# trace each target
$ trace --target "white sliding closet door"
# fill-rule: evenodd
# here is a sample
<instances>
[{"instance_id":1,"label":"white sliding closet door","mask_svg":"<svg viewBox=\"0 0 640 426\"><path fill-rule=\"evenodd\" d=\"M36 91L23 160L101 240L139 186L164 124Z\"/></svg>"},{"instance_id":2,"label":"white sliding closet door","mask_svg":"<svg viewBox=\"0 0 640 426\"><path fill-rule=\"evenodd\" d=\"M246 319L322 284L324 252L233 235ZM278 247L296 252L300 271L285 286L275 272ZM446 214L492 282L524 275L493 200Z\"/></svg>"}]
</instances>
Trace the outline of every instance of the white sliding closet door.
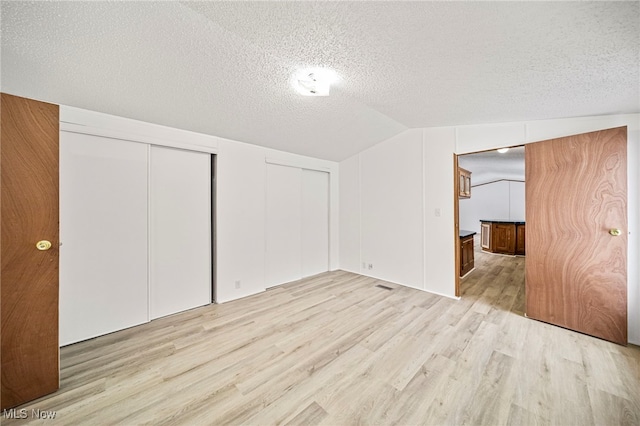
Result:
<instances>
[{"instance_id":1,"label":"white sliding closet door","mask_svg":"<svg viewBox=\"0 0 640 426\"><path fill-rule=\"evenodd\" d=\"M271 287L305 277L328 271L329 267L329 173L271 164L267 164L266 241L266 287Z\"/></svg>"},{"instance_id":2,"label":"white sliding closet door","mask_svg":"<svg viewBox=\"0 0 640 426\"><path fill-rule=\"evenodd\" d=\"M271 164L267 164L266 169L267 176L266 223L266 287L271 287L301 278L301 228L302 224L301 211L301 169Z\"/></svg>"},{"instance_id":3,"label":"white sliding closet door","mask_svg":"<svg viewBox=\"0 0 640 426\"><path fill-rule=\"evenodd\" d=\"M302 212L301 216L302 222L301 230L302 234L302 277L314 275L329 270L329 173L325 172L302 169Z\"/></svg>"},{"instance_id":4,"label":"white sliding closet door","mask_svg":"<svg viewBox=\"0 0 640 426\"><path fill-rule=\"evenodd\" d=\"M150 160L150 220L150 298L151 318L153 319L211 303L211 275L212 267L211 244L211 154L156 146L152 146Z\"/></svg>"},{"instance_id":5,"label":"white sliding closet door","mask_svg":"<svg viewBox=\"0 0 640 426\"><path fill-rule=\"evenodd\" d=\"M148 321L147 240L148 145L101 137L73 133L62 131L60 135L60 267L60 344L65 345L133 326Z\"/></svg>"}]
</instances>

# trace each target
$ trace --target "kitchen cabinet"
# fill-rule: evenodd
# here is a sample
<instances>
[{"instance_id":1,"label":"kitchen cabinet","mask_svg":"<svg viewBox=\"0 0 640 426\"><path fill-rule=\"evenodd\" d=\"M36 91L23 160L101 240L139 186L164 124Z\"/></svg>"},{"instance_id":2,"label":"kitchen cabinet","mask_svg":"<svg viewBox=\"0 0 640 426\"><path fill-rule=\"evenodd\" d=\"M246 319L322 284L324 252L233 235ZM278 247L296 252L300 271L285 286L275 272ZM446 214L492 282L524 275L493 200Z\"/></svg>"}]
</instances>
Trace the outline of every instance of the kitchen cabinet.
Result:
<instances>
[{"instance_id":1,"label":"kitchen cabinet","mask_svg":"<svg viewBox=\"0 0 640 426\"><path fill-rule=\"evenodd\" d=\"M486 251L491 251L491 223L481 223L481 248Z\"/></svg>"},{"instance_id":2,"label":"kitchen cabinet","mask_svg":"<svg viewBox=\"0 0 640 426\"><path fill-rule=\"evenodd\" d=\"M517 224L516 227L516 246L515 253L517 255L525 255L525 224L523 223L521 224Z\"/></svg>"},{"instance_id":3,"label":"kitchen cabinet","mask_svg":"<svg viewBox=\"0 0 640 426\"><path fill-rule=\"evenodd\" d=\"M459 198L471 198L471 172L467 170L462 168L458 168L458 192Z\"/></svg>"},{"instance_id":4,"label":"kitchen cabinet","mask_svg":"<svg viewBox=\"0 0 640 426\"><path fill-rule=\"evenodd\" d=\"M474 269L474 238L475 232L461 230L459 235L460 249L460 275L461 277L465 275Z\"/></svg>"},{"instance_id":5,"label":"kitchen cabinet","mask_svg":"<svg viewBox=\"0 0 640 426\"><path fill-rule=\"evenodd\" d=\"M487 252L511 255L524 255L525 239L525 222L494 220L481 220L481 244L482 250Z\"/></svg>"},{"instance_id":6,"label":"kitchen cabinet","mask_svg":"<svg viewBox=\"0 0 640 426\"><path fill-rule=\"evenodd\" d=\"M492 251L498 253L515 254L515 239L516 235L515 230L515 224L503 223L494 223L492 226L492 243L493 241Z\"/></svg>"}]
</instances>

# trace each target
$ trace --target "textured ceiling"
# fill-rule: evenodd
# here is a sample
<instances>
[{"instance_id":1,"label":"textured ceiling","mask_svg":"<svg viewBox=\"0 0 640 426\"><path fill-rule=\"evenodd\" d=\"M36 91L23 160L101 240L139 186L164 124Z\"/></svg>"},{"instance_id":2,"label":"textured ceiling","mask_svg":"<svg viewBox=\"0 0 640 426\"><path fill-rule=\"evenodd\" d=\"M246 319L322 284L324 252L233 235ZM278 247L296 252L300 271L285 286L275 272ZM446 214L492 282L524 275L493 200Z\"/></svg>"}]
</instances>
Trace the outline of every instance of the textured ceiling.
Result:
<instances>
[{"instance_id":1,"label":"textured ceiling","mask_svg":"<svg viewBox=\"0 0 640 426\"><path fill-rule=\"evenodd\" d=\"M472 186L504 179L521 181L525 181L525 169L524 146L512 148L504 154L499 153L495 150L463 155L458 156L459 166L473 173L471 181Z\"/></svg>"},{"instance_id":2,"label":"textured ceiling","mask_svg":"<svg viewBox=\"0 0 640 426\"><path fill-rule=\"evenodd\" d=\"M592 115L640 112L640 2L172 2L1 2L1 88L5 92L205 133L325 159L341 160L408 128L500 122ZM300 66L325 66L334 68L341 78L328 97L302 97L289 84L290 75Z\"/></svg>"}]
</instances>

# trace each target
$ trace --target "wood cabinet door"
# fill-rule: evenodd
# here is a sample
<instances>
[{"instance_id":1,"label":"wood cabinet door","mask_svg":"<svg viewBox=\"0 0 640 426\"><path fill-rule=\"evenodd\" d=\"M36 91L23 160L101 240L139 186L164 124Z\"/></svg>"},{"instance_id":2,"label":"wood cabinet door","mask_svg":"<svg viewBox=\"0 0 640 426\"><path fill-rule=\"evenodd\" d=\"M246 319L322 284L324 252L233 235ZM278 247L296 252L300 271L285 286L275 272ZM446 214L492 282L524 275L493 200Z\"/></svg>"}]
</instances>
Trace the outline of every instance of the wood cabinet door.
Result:
<instances>
[{"instance_id":1,"label":"wood cabinet door","mask_svg":"<svg viewBox=\"0 0 640 426\"><path fill-rule=\"evenodd\" d=\"M525 243L526 239L525 230L525 225L516 225L516 248L515 250L516 254L521 255L525 255Z\"/></svg>"},{"instance_id":2,"label":"wood cabinet door","mask_svg":"<svg viewBox=\"0 0 640 426\"><path fill-rule=\"evenodd\" d=\"M1 295L1 371L1 409L13 407L57 390L59 385L58 296L58 194L59 110L57 106L1 93L1 216L1 272L2 278ZM50 248L35 246L42 239L51 243Z\"/></svg>"},{"instance_id":3,"label":"wood cabinet door","mask_svg":"<svg viewBox=\"0 0 640 426\"><path fill-rule=\"evenodd\" d=\"M491 224L489 223L482 223L481 226L481 248L487 250L491 251Z\"/></svg>"},{"instance_id":4,"label":"wood cabinet door","mask_svg":"<svg viewBox=\"0 0 640 426\"><path fill-rule=\"evenodd\" d=\"M474 240L473 237L467 237L460 240L461 248L461 265L460 276L463 276L474 268L474 261L473 244Z\"/></svg>"},{"instance_id":5,"label":"wood cabinet door","mask_svg":"<svg viewBox=\"0 0 640 426\"><path fill-rule=\"evenodd\" d=\"M465 196L466 196L470 198L471 196L471 177L469 172L465 177L464 182L464 190Z\"/></svg>"},{"instance_id":6,"label":"wood cabinet door","mask_svg":"<svg viewBox=\"0 0 640 426\"><path fill-rule=\"evenodd\" d=\"M492 251L498 253L511 254L515 254L515 224L508 224L494 223L491 234L492 234Z\"/></svg>"},{"instance_id":7,"label":"wood cabinet door","mask_svg":"<svg viewBox=\"0 0 640 426\"><path fill-rule=\"evenodd\" d=\"M525 146L526 182L527 257L525 270L526 282L526 312L529 317L622 344L627 344L627 194L627 128L621 127L529 144ZM620 230L619 235L609 234L613 229Z\"/></svg>"},{"instance_id":8,"label":"wood cabinet door","mask_svg":"<svg viewBox=\"0 0 640 426\"><path fill-rule=\"evenodd\" d=\"M458 194L459 198L470 198L471 192L471 172L462 168L458 167Z\"/></svg>"}]
</instances>

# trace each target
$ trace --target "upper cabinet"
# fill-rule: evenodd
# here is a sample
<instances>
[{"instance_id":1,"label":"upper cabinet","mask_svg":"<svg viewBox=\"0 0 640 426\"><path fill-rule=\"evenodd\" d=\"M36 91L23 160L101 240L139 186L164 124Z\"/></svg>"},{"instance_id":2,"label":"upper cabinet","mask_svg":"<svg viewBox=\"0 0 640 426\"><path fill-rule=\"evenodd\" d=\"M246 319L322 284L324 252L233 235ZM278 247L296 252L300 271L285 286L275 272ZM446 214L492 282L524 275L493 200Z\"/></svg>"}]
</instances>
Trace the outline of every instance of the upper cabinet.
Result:
<instances>
[{"instance_id":1,"label":"upper cabinet","mask_svg":"<svg viewBox=\"0 0 640 426\"><path fill-rule=\"evenodd\" d=\"M458 167L458 190L459 198L470 198L471 194L471 172L465 169Z\"/></svg>"}]
</instances>

